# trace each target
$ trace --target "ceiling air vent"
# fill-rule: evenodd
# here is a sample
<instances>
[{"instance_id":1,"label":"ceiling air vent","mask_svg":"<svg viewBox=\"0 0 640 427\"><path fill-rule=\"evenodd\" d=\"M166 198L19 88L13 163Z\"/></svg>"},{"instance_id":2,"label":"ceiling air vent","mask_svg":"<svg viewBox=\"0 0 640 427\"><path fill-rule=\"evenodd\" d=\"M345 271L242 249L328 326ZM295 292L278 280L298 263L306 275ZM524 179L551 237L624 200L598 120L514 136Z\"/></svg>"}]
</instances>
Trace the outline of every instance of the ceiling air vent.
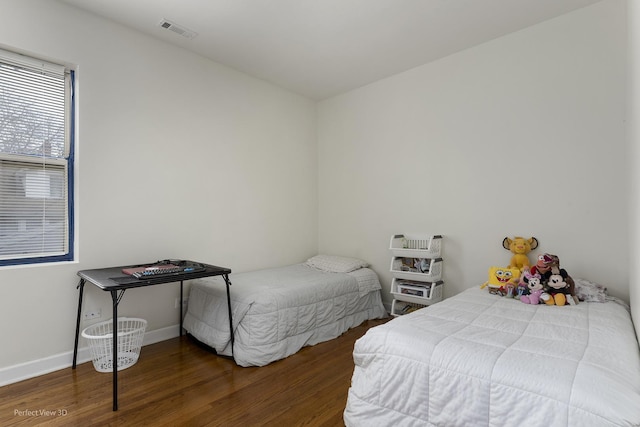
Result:
<instances>
[{"instance_id":1,"label":"ceiling air vent","mask_svg":"<svg viewBox=\"0 0 640 427\"><path fill-rule=\"evenodd\" d=\"M197 36L197 33L173 22L165 19L163 19L158 25L163 28L169 30L186 38L191 39Z\"/></svg>"}]
</instances>

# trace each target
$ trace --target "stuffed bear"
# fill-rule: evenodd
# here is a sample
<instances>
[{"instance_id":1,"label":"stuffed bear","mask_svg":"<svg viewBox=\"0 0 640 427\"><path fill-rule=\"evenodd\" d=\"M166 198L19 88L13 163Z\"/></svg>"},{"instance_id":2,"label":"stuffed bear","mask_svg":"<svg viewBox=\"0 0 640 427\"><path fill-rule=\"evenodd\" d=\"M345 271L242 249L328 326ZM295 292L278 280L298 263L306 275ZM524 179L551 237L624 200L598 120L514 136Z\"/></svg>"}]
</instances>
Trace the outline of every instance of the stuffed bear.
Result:
<instances>
[{"instance_id":1,"label":"stuffed bear","mask_svg":"<svg viewBox=\"0 0 640 427\"><path fill-rule=\"evenodd\" d=\"M532 304L536 305L541 301L543 294L543 286L540 274L531 274L530 272L526 272L522 277L527 286L527 294L523 294L520 298L521 302L528 304Z\"/></svg>"},{"instance_id":2,"label":"stuffed bear","mask_svg":"<svg viewBox=\"0 0 640 427\"><path fill-rule=\"evenodd\" d=\"M505 237L502 244L505 249L509 250L514 254L509 265L509 268L519 268L521 271L530 266L530 262L527 254L532 250L538 247L538 240L534 237L527 239L517 236L512 239Z\"/></svg>"}]
</instances>

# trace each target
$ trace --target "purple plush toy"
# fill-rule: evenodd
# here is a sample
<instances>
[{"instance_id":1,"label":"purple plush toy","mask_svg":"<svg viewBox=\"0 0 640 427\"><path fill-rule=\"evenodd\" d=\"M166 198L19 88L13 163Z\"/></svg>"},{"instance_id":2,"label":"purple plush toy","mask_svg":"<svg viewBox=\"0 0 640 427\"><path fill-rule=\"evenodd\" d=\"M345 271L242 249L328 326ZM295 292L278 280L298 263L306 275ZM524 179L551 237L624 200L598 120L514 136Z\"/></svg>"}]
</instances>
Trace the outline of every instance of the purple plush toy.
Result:
<instances>
[{"instance_id":1,"label":"purple plush toy","mask_svg":"<svg viewBox=\"0 0 640 427\"><path fill-rule=\"evenodd\" d=\"M521 302L525 303L526 304L532 304L534 305L539 304L541 296L543 293L542 289L538 289L530 292L530 294L521 296Z\"/></svg>"},{"instance_id":2,"label":"purple plush toy","mask_svg":"<svg viewBox=\"0 0 640 427\"><path fill-rule=\"evenodd\" d=\"M522 295L520 298L521 302L528 304L532 304L536 305L540 302L543 291L543 286L540 274L536 273L532 275L529 271L525 271L523 275L523 280L527 287L529 291L529 295Z\"/></svg>"}]
</instances>

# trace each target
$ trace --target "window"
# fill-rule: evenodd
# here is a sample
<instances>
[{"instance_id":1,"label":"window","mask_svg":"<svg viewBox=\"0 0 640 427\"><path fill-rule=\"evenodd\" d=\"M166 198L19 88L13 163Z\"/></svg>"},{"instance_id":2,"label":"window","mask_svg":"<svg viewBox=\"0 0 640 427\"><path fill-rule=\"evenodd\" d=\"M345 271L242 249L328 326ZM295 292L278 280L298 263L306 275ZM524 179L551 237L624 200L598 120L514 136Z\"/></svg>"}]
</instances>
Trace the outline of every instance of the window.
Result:
<instances>
[{"instance_id":1,"label":"window","mask_svg":"<svg viewBox=\"0 0 640 427\"><path fill-rule=\"evenodd\" d=\"M0 49L0 265L9 265L73 260L73 132L74 104L73 100L74 72L66 67Z\"/></svg>"}]
</instances>

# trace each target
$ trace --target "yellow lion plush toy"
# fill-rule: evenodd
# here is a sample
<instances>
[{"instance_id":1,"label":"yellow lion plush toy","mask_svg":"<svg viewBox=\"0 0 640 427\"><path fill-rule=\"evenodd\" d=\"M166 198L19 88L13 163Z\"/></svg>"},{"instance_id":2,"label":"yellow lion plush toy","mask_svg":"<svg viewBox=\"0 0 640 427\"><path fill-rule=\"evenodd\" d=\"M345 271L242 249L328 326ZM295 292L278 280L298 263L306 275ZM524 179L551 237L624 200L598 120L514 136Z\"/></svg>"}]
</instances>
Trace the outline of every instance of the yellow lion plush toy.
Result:
<instances>
[{"instance_id":1,"label":"yellow lion plush toy","mask_svg":"<svg viewBox=\"0 0 640 427\"><path fill-rule=\"evenodd\" d=\"M511 259L509 266L509 268L517 268L521 271L529 268L531 264L527 255L530 251L538 247L538 240L534 237L527 239L517 236L512 239L508 237L505 237L502 244L505 249L509 250L514 254Z\"/></svg>"}]
</instances>

